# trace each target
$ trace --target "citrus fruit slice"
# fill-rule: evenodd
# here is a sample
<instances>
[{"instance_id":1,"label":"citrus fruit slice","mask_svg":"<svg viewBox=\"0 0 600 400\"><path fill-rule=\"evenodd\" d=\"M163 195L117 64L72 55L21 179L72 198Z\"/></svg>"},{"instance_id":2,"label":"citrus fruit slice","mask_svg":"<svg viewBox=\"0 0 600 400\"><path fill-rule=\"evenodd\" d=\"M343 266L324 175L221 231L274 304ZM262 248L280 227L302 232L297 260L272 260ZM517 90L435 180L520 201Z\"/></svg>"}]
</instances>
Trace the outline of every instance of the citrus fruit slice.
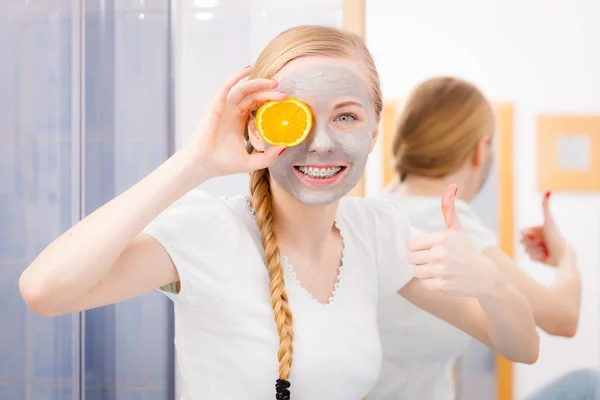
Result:
<instances>
[{"instance_id":1,"label":"citrus fruit slice","mask_svg":"<svg viewBox=\"0 0 600 400\"><path fill-rule=\"evenodd\" d=\"M300 100L293 98L289 98L282 101L271 101L266 103L260 107L256 115L256 124L257 130L261 138L267 143L273 146L281 146L292 147L297 145L306 139L312 128L312 114L309 107Z\"/></svg>"}]
</instances>

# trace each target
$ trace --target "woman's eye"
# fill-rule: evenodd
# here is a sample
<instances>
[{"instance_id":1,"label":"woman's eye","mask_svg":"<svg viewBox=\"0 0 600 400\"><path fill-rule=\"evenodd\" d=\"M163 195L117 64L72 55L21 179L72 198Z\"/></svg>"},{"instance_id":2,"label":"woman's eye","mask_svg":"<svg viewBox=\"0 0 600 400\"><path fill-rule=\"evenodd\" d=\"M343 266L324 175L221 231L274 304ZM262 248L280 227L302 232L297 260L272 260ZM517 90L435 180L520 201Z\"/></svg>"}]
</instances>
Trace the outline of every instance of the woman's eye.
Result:
<instances>
[{"instance_id":1,"label":"woman's eye","mask_svg":"<svg viewBox=\"0 0 600 400\"><path fill-rule=\"evenodd\" d=\"M337 121L345 123L351 122L357 119L356 118L354 115L350 114L342 114L336 118L336 122Z\"/></svg>"}]
</instances>

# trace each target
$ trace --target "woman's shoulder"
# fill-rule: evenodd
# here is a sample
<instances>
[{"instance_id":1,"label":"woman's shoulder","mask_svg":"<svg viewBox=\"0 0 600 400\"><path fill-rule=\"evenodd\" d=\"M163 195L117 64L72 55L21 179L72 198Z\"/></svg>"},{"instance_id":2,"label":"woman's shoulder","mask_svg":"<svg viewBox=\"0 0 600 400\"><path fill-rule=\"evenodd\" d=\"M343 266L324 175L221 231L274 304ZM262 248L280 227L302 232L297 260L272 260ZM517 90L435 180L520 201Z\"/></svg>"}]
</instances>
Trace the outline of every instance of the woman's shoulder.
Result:
<instances>
[{"instance_id":1,"label":"woman's shoulder","mask_svg":"<svg viewBox=\"0 0 600 400\"><path fill-rule=\"evenodd\" d=\"M400 194L384 191L375 195L374 198L380 200L394 203L398 207L402 208L410 216L416 216L425 215L437 217L443 217L441 209L441 204L442 196L420 196ZM468 203L460 199L455 199L455 207L460 217L471 218L475 221L481 221L477 214Z\"/></svg>"},{"instance_id":2,"label":"woman's shoulder","mask_svg":"<svg viewBox=\"0 0 600 400\"><path fill-rule=\"evenodd\" d=\"M197 188L192 190L173 203L153 220L145 230L150 231L157 229L167 229L194 236L199 235L201 231L211 231L213 236L220 232L230 232L244 222L245 197L241 195L231 196L214 196L201 189Z\"/></svg>"},{"instance_id":3,"label":"woman's shoulder","mask_svg":"<svg viewBox=\"0 0 600 400\"><path fill-rule=\"evenodd\" d=\"M435 232L445 230L445 223L442 212L441 205L441 197L431 196L400 195L386 192L377 196L380 198L394 202L403 209L409 219L411 224L416 228L424 232ZM497 242L496 236L492 230L486 226L481 218L469 203L463 200L456 199L455 204L456 210L462 224L470 238L478 248L483 249L496 246Z\"/></svg>"},{"instance_id":4,"label":"woman's shoulder","mask_svg":"<svg viewBox=\"0 0 600 400\"><path fill-rule=\"evenodd\" d=\"M410 221L405 208L402 204L391 199L383 197L347 197L341 200L340 209L340 213L343 218L350 221L354 225L361 228L367 228L371 227L379 231L394 226L403 226L410 227Z\"/></svg>"},{"instance_id":5,"label":"woman's shoulder","mask_svg":"<svg viewBox=\"0 0 600 400\"><path fill-rule=\"evenodd\" d=\"M167 211L176 212L186 215L191 218L199 217L220 218L228 216L232 216L232 211L242 206L244 197L242 195L228 196L218 196L212 195L200 188L196 188L187 193L167 208Z\"/></svg>"},{"instance_id":6,"label":"woman's shoulder","mask_svg":"<svg viewBox=\"0 0 600 400\"><path fill-rule=\"evenodd\" d=\"M383 195L375 195L377 196L365 197L351 197L349 196L342 199L341 204L343 210L348 213L353 213L359 216L372 216L378 214L404 212L405 206L402 201L397 200L392 197Z\"/></svg>"}]
</instances>

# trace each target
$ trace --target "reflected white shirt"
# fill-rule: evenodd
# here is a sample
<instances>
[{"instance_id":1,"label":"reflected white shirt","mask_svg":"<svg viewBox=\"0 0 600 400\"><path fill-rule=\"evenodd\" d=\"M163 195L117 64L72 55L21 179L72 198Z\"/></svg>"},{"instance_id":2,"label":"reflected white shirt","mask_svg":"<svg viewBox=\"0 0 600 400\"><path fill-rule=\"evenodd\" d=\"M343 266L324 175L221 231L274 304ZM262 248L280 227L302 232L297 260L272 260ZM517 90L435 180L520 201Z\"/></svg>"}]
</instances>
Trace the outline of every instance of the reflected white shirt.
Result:
<instances>
[{"instance_id":1,"label":"reflected white shirt","mask_svg":"<svg viewBox=\"0 0 600 400\"><path fill-rule=\"evenodd\" d=\"M452 371L453 364L469 344L470 336L446 322L418 308L400 296L388 296L381 299L379 309L379 321L383 355L382 370L375 387L368 396L368 400L447 400L454 399L455 393ZM445 230L440 197L410 196L383 192L379 197L394 199L408 214L412 227L427 232L437 232ZM474 245L480 250L498 246L495 234L484 226L481 220L463 200L455 200L457 211L462 223Z\"/></svg>"}]
</instances>

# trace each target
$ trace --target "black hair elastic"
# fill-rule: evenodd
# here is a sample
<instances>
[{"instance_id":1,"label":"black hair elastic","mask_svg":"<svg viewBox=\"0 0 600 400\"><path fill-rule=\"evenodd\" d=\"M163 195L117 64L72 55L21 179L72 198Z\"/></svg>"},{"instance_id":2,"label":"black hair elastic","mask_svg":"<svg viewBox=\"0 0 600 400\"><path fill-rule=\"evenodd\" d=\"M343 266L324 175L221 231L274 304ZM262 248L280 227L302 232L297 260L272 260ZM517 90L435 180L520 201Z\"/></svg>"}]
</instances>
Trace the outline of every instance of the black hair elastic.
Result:
<instances>
[{"instance_id":1,"label":"black hair elastic","mask_svg":"<svg viewBox=\"0 0 600 400\"><path fill-rule=\"evenodd\" d=\"M289 381L280 379L277 379L275 387L276 387L276 400L290 400L290 391L288 390L291 385Z\"/></svg>"}]
</instances>

